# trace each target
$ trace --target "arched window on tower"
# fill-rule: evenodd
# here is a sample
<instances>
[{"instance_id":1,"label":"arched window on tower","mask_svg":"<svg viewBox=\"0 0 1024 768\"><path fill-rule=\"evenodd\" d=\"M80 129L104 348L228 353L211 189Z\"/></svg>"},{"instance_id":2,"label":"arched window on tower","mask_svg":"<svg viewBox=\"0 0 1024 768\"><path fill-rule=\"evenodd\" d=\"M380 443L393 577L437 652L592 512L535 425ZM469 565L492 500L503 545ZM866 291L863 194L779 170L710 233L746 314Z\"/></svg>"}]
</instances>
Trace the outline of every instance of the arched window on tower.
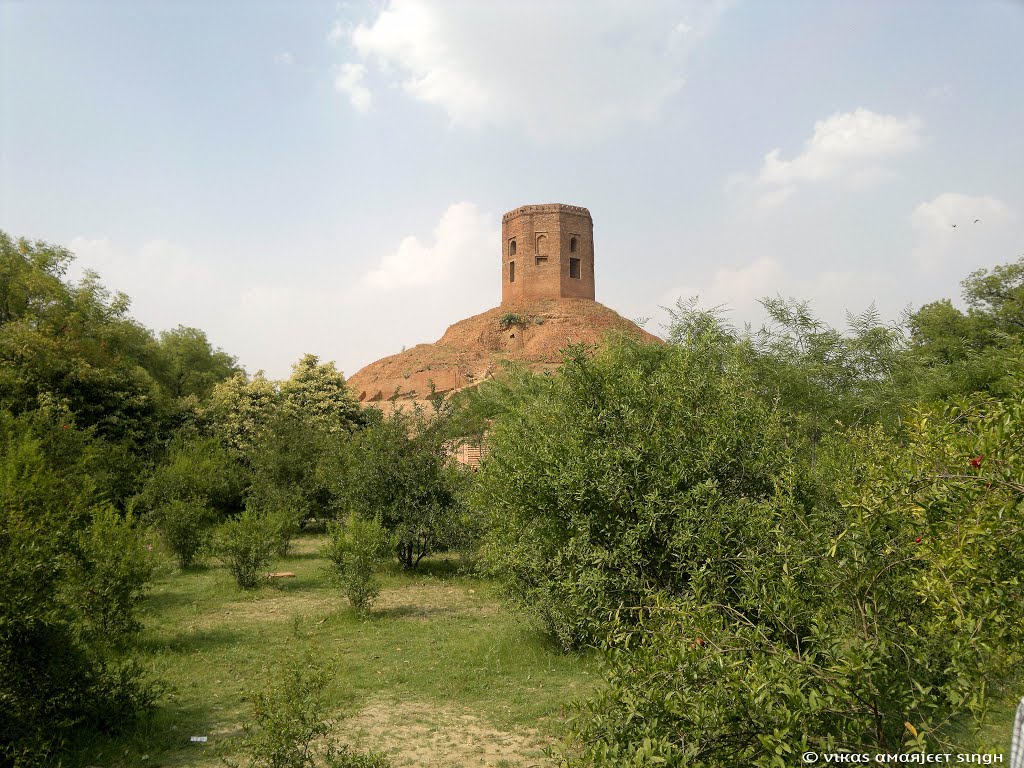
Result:
<instances>
[{"instance_id":1,"label":"arched window on tower","mask_svg":"<svg viewBox=\"0 0 1024 768\"><path fill-rule=\"evenodd\" d=\"M514 238L509 241L508 251L508 255L511 257L516 255L516 242Z\"/></svg>"},{"instance_id":2,"label":"arched window on tower","mask_svg":"<svg viewBox=\"0 0 1024 768\"><path fill-rule=\"evenodd\" d=\"M570 252L574 253L577 252L577 237L572 237L570 241Z\"/></svg>"},{"instance_id":3,"label":"arched window on tower","mask_svg":"<svg viewBox=\"0 0 1024 768\"><path fill-rule=\"evenodd\" d=\"M537 265L547 264L548 256L547 239L546 235L542 234L537 237L537 248L535 260Z\"/></svg>"}]
</instances>

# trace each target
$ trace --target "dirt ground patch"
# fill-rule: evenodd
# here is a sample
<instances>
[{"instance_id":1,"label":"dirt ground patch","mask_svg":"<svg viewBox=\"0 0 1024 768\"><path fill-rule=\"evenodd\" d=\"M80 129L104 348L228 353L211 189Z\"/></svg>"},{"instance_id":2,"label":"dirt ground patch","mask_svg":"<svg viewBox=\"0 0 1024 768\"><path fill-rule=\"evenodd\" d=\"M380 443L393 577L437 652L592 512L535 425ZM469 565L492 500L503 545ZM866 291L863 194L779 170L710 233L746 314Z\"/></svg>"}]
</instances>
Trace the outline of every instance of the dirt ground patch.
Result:
<instances>
[{"instance_id":1,"label":"dirt ground patch","mask_svg":"<svg viewBox=\"0 0 1024 768\"><path fill-rule=\"evenodd\" d=\"M424 703L396 703L374 702L342 723L346 739L359 749L386 751L396 767L449 768L456 766L484 766L496 768L530 768L546 765L542 749L550 743L541 738L533 728L512 732L498 729L472 712L440 707Z\"/></svg>"},{"instance_id":2,"label":"dirt ground patch","mask_svg":"<svg viewBox=\"0 0 1024 768\"><path fill-rule=\"evenodd\" d=\"M373 604L373 613L398 618L406 618L421 620L439 617L445 614L476 615L480 616L493 615L498 609L498 604L492 600L481 597L473 590L460 585L441 583L425 583L427 584L404 585L397 588L383 589Z\"/></svg>"}]
</instances>

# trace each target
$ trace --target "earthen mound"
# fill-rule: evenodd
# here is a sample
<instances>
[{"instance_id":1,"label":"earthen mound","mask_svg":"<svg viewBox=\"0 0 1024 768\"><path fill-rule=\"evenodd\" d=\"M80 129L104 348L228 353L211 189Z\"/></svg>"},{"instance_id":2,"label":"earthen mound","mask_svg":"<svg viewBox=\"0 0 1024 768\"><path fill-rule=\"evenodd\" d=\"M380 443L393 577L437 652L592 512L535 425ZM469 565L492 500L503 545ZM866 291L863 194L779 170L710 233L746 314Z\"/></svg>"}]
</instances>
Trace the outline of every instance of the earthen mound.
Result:
<instances>
[{"instance_id":1,"label":"earthen mound","mask_svg":"<svg viewBox=\"0 0 1024 768\"><path fill-rule=\"evenodd\" d=\"M393 401L422 401L430 395L432 383L437 393L446 394L481 382L501 371L503 361L515 362L535 371L556 368L562 361L561 350L574 343L601 344L609 334L622 334L645 341L657 341L656 337L594 300L562 298L503 305L453 324L435 344L421 344L368 365L350 377L349 382L361 402L386 406Z\"/></svg>"}]
</instances>

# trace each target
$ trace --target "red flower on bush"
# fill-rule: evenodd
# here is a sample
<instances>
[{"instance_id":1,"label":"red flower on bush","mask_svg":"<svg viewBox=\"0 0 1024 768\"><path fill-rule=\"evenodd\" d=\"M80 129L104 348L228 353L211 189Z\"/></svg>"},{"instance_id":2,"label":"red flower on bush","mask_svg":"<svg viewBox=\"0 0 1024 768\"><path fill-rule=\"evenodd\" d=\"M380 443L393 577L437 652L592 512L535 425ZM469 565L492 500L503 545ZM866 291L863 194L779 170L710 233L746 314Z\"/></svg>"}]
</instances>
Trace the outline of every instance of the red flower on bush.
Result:
<instances>
[{"instance_id":1,"label":"red flower on bush","mask_svg":"<svg viewBox=\"0 0 1024 768\"><path fill-rule=\"evenodd\" d=\"M915 538L915 543L921 543L922 539L923 538L919 536Z\"/></svg>"},{"instance_id":2,"label":"red flower on bush","mask_svg":"<svg viewBox=\"0 0 1024 768\"><path fill-rule=\"evenodd\" d=\"M982 462L985 456L979 455L972 459L970 463L971 467L976 468L980 468Z\"/></svg>"}]
</instances>

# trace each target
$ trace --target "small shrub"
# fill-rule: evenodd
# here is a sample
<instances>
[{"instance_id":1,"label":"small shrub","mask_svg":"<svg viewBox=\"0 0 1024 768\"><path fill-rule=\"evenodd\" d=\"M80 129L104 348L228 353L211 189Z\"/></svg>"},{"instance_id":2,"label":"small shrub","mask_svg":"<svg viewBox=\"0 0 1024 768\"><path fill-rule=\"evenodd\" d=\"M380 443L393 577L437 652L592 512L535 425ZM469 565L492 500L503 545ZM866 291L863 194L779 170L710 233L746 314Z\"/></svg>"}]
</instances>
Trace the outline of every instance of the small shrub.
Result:
<instances>
[{"instance_id":1,"label":"small shrub","mask_svg":"<svg viewBox=\"0 0 1024 768\"><path fill-rule=\"evenodd\" d=\"M267 483L254 483L246 502L246 508L265 518L276 527L279 535L276 554L282 558L289 552L292 539L298 534L307 515L301 495L294 486L284 487Z\"/></svg>"},{"instance_id":2,"label":"small shrub","mask_svg":"<svg viewBox=\"0 0 1024 768\"><path fill-rule=\"evenodd\" d=\"M374 577L374 571L389 554L390 544L388 535L378 520L363 520L352 514L344 525L334 524L329 526L330 541L324 553L333 562L346 596L357 613L364 614L368 612L371 603L379 593L379 584Z\"/></svg>"},{"instance_id":3,"label":"small shrub","mask_svg":"<svg viewBox=\"0 0 1024 768\"><path fill-rule=\"evenodd\" d=\"M390 763L384 756L376 753L362 754L352 753L346 744L339 749L331 746L318 750L318 741L330 732L332 724L328 717L328 702L324 694L330 679L327 670L307 659L293 658L286 663L266 686L251 691L248 698L252 703L251 720L245 724L241 749L248 756L247 768L311 768L323 762L331 768L389 768ZM225 760L228 765L237 768L240 764Z\"/></svg>"},{"instance_id":4,"label":"small shrub","mask_svg":"<svg viewBox=\"0 0 1024 768\"><path fill-rule=\"evenodd\" d=\"M91 526L78 534L78 567L74 582L76 600L91 631L107 642L118 642L142 628L135 615L136 607L144 595L146 586L152 576L154 564L152 555L144 546L136 519L130 510L123 518L109 505L93 510Z\"/></svg>"},{"instance_id":5,"label":"small shrub","mask_svg":"<svg viewBox=\"0 0 1024 768\"><path fill-rule=\"evenodd\" d=\"M212 510L198 498L173 499L157 507L152 514L153 521L182 569L188 568L195 560L206 544L213 515Z\"/></svg>"},{"instance_id":6,"label":"small shrub","mask_svg":"<svg viewBox=\"0 0 1024 768\"><path fill-rule=\"evenodd\" d=\"M248 508L241 516L224 524L221 528L216 543L217 556L228 568L241 589L252 589L259 585L261 571L266 568L280 543L280 533L276 524L271 518L256 513Z\"/></svg>"},{"instance_id":7,"label":"small shrub","mask_svg":"<svg viewBox=\"0 0 1024 768\"><path fill-rule=\"evenodd\" d=\"M513 326L525 325L526 321L523 317L515 313L509 312L504 314L499 318L498 323L500 330L506 330Z\"/></svg>"}]
</instances>

